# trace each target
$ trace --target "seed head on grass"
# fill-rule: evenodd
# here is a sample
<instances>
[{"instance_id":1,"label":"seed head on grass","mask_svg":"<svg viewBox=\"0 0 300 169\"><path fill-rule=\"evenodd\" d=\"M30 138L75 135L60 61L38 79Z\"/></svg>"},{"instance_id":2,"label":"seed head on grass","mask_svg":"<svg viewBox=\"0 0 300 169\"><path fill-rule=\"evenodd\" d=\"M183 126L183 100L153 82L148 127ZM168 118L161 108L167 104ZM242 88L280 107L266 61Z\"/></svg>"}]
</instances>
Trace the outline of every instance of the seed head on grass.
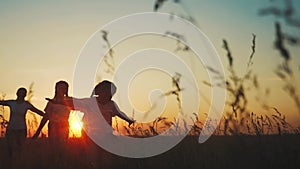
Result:
<instances>
[{"instance_id":1,"label":"seed head on grass","mask_svg":"<svg viewBox=\"0 0 300 169\"><path fill-rule=\"evenodd\" d=\"M180 84L180 80L182 75L181 74L176 72L174 76L172 78L172 86L176 88L170 91L165 93L165 96L174 95L176 96L177 104L178 107L180 112L182 113L181 104L182 104L180 96L180 94L183 90L183 88L181 88L179 84Z\"/></svg>"},{"instance_id":2,"label":"seed head on grass","mask_svg":"<svg viewBox=\"0 0 300 169\"><path fill-rule=\"evenodd\" d=\"M226 50L227 54L227 58L228 60L230 68L231 67L233 66L233 58L231 52L229 48L229 46L226 40L224 38L223 41L223 48Z\"/></svg>"},{"instance_id":3,"label":"seed head on grass","mask_svg":"<svg viewBox=\"0 0 300 169\"><path fill-rule=\"evenodd\" d=\"M105 30L103 30L101 31L102 35L102 38L106 44L106 46L108 49L109 50L107 55L105 55L103 60L107 67L107 68L106 72L110 74L113 74L115 70L114 55L115 52L114 52L113 48L112 48L109 40L108 37L109 32Z\"/></svg>"},{"instance_id":4,"label":"seed head on grass","mask_svg":"<svg viewBox=\"0 0 300 169\"><path fill-rule=\"evenodd\" d=\"M251 47L252 51L250 55L248 63L248 67L253 64L252 60L255 52L256 44L256 35L254 34L252 34L253 37L252 42L252 46Z\"/></svg>"}]
</instances>

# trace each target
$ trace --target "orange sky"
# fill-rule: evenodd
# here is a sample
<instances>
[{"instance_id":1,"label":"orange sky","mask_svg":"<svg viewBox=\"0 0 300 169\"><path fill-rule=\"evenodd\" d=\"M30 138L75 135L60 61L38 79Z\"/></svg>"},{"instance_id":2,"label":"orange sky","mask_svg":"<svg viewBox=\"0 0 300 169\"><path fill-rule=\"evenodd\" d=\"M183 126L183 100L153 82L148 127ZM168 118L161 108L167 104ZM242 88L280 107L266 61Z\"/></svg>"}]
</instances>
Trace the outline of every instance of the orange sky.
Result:
<instances>
[{"instance_id":1,"label":"orange sky","mask_svg":"<svg viewBox=\"0 0 300 169\"><path fill-rule=\"evenodd\" d=\"M68 81L70 85L70 95L72 95L73 72L77 57L81 49L89 37L106 23L122 16L138 12L152 11L154 1L144 0L137 0L130 3L119 0L111 1L95 1L88 3L77 1L70 3L64 1L52 2L38 2L34 1L22 2L0 2L0 21L1 25L0 36L0 69L1 73L0 84L0 92L6 93L6 99L15 99L15 93L18 87L23 86L27 87L34 81L34 97L31 102L42 110L46 105L45 97L54 97L54 85L56 81L63 79ZM235 61L234 65L239 74L244 74L250 52L252 33L257 35L257 47L253 62L253 72L258 75L258 80L261 85L261 91L253 91L248 94L250 109L259 113L264 111L255 100L255 96L268 87L272 93L265 100L271 106L276 107L286 115L287 120L296 126L300 126L300 115L291 99L282 89L283 83L273 72L281 61L279 54L273 49L274 33L274 17L259 17L257 13L258 9L269 5L269 1L263 2L259 0L248 2L231 0L226 2L187 0L180 6L168 3L162 8L160 12L174 12L180 15L193 15L198 27L209 37L220 56L223 64L227 67L226 53L222 47L222 39L225 38L229 41ZM138 76L132 84L135 89L129 95L134 106L128 107L122 105L122 101L116 95L115 99L130 117L132 107L142 110L147 110L150 106L148 95L144 95L154 87L161 87L165 92L172 88L170 79L159 73L148 72L147 77ZM159 47L173 52L175 41L158 37L145 37L132 38L116 47L116 65L126 56L136 50L148 47ZM207 74L200 61L187 59L186 53L176 53L180 56L196 75L196 80L201 91L199 116L204 118L204 112L208 111L210 98L209 87L203 84L203 80L207 81ZM300 50L299 46L295 47L288 46L292 56L292 66L295 71L296 84L299 84L299 74L300 58L298 57ZM167 112L176 111L176 102L173 97L168 97L170 103L167 108ZM100 66L98 74L103 79L111 79L111 75L104 72L104 68ZM292 28L284 24L284 29L292 34L299 35L299 29ZM298 9L300 5L295 5Z\"/></svg>"}]
</instances>

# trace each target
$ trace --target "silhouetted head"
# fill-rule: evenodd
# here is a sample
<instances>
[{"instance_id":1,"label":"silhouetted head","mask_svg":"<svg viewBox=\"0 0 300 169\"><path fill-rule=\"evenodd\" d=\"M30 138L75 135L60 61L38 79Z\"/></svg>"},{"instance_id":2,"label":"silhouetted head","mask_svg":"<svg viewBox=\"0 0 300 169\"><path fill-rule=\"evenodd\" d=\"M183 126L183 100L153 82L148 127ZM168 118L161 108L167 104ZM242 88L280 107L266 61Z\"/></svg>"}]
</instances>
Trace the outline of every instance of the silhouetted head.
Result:
<instances>
[{"instance_id":1,"label":"silhouetted head","mask_svg":"<svg viewBox=\"0 0 300 169\"><path fill-rule=\"evenodd\" d=\"M60 81L56 83L55 88L55 96L54 96L55 98L58 97L68 96L68 88L69 86L67 82L65 81Z\"/></svg>"},{"instance_id":2,"label":"silhouetted head","mask_svg":"<svg viewBox=\"0 0 300 169\"><path fill-rule=\"evenodd\" d=\"M16 94L18 99L24 99L25 98L27 94L27 90L24 88L22 87L18 89Z\"/></svg>"},{"instance_id":3,"label":"silhouetted head","mask_svg":"<svg viewBox=\"0 0 300 169\"><path fill-rule=\"evenodd\" d=\"M116 93L116 89L117 89L115 85L111 82L106 80L104 81L103 81L99 83L95 86L93 94L98 96L98 97L102 99L100 100L106 101L111 100L112 96Z\"/></svg>"}]
</instances>

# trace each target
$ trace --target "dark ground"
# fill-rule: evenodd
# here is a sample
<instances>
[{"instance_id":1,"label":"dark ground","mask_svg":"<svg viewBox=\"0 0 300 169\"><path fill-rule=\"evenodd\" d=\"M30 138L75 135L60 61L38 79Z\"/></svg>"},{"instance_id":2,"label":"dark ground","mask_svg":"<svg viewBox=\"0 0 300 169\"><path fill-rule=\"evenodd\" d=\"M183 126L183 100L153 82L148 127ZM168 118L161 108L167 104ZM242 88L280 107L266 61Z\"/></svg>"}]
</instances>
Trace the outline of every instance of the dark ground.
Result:
<instances>
[{"instance_id":1,"label":"dark ground","mask_svg":"<svg viewBox=\"0 0 300 169\"><path fill-rule=\"evenodd\" d=\"M121 157L113 155L98 147L90 141L84 143L81 139L71 139L67 149L66 157L60 155L57 159L51 152L52 148L48 148L47 139L42 139L34 140L28 139L21 157L13 161L12 168L33 169L54 169L58 168L73 169L103 169L107 168L126 169L178 169L227 169L253 169L257 168L274 169L300 169L300 135L287 135L285 136L214 136L204 143L199 145L196 137L188 137L171 150L160 155L143 159L133 159ZM9 169L9 159L5 139L1 137L0 142L0 169Z\"/></svg>"}]
</instances>

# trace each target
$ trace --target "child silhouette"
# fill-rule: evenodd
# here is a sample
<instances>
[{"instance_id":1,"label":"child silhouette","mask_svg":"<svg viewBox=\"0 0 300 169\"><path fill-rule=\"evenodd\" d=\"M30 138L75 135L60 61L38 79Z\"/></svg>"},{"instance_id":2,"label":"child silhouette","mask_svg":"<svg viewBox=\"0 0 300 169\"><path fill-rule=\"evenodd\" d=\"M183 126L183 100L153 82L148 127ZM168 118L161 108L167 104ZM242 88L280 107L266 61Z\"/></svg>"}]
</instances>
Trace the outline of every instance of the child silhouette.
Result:
<instances>
[{"instance_id":1,"label":"child silhouette","mask_svg":"<svg viewBox=\"0 0 300 169\"><path fill-rule=\"evenodd\" d=\"M17 99L15 100L8 100L0 101L0 105L8 106L10 109L10 117L5 136L8 142L9 154L11 158L15 152L20 152L25 141L27 135L26 116L27 111L29 110L38 114L42 116L44 116L44 112L38 109L32 105L32 104L25 100L26 94L27 96L27 90L22 87L17 90L16 96L17 94Z\"/></svg>"},{"instance_id":2,"label":"child silhouette","mask_svg":"<svg viewBox=\"0 0 300 169\"><path fill-rule=\"evenodd\" d=\"M48 127L48 136L51 142L64 142L68 139L69 133L69 125L68 120L70 112L70 107L63 105L65 96L66 97L68 97L68 88L69 86L67 82L63 81L60 81L56 83L55 88L55 95L53 99L52 98L53 102L48 102L45 108L46 115L45 113L45 115L41 121L39 126L33 138L37 138L39 135L42 129L48 120L49 120ZM55 103L62 103L60 104L53 104Z\"/></svg>"},{"instance_id":3,"label":"child silhouette","mask_svg":"<svg viewBox=\"0 0 300 169\"><path fill-rule=\"evenodd\" d=\"M57 103L62 103L60 104L55 104L52 102L48 102L45 108L45 115L41 121L39 126L33 138L36 139L39 135L42 129L49 119L48 128L48 136L50 143L49 159L55 167L52 168L67 168L68 166L66 159L67 159L67 147L69 135L69 122L68 122L70 111L70 107L63 105L64 99L66 97L68 97L68 90L69 84L65 81L58 81L55 86L55 94L52 100Z\"/></svg>"},{"instance_id":4,"label":"child silhouette","mask_svg":"<svg viewBox=\"0 0 300 169\"><path fill-rule=\"evenodd\" d=\"M96 85L92 94L92 98L95 94L95 96L97 100L98 106L104 118L110 126L111 124L112 126L112 117L117 116L126 121L130 124L129 125L135 122L135 121L127 117L126 114L121 111L118 106L112 99L113 95L115 94L117 89L115 85L111 82L106 80L101 82Z\"/></svg>"}]
</instances>

